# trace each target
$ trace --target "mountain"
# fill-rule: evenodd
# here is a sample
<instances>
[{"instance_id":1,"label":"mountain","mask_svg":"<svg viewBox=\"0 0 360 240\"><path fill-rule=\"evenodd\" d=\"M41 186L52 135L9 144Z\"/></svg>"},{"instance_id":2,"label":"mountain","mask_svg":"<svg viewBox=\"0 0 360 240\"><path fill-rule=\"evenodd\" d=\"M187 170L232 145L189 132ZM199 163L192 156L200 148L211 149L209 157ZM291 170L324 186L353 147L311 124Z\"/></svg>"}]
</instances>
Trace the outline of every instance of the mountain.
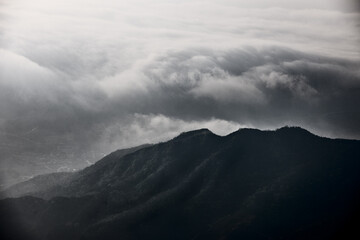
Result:
<instances>
[{"instance_id":1,"label":"mountain","mask_svg":"<svg viewBox=\"0 0 360 240\"><path fill-rule=\"evenodd\" d=\"M13 186L0 193L0 196L5 197L17 197L29 195L34 196L39 196L43 198L50 198L54 196L59 196L60 194L56 189L61 189L65 186L73 181L76 181L84 175L84 173L88 173L96 169L98 170L110 165L115 162L120 158L128 154L152 145L148 144L145 144L136 147L121 149L113 152L108 155L100 160L92 166L85 169L79 172L62 172L46 174L37 176L27 181L16 184Z\"/></svg>"},{"instance_id":2,"label":"mountain","mask_svg":"<svg viewBox=\"0 0 360 240\"><path fill-rule=\"evenodd\" d=\"M202 129L181 134L170 141L140 148L123 155L111 154L95 164L64 179L47 185L35 183L36 178L23 184L33 186L30 191L20 187L9 189L19 198L8 198L0 201L1 226L6 226L3 239L112 239L309 239L338 239L349 233L359 236L356 227L359 214L360 172L360 140L329 139L316 136L301 128L286 127L273 131L262 131L254 129L242 129L224 137L218 136L206 129Z\"/></svg>"}]
</instances>

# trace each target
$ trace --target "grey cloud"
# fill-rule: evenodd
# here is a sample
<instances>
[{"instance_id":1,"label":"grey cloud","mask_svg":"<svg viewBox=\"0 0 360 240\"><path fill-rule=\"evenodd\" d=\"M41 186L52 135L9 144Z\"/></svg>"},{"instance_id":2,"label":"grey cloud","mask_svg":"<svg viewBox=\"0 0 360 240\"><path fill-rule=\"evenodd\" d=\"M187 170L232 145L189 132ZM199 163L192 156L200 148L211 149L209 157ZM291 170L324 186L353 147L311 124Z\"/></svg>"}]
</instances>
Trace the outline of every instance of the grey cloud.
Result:
<instances>
[{"instance_id":1,"label":"grey cloud","mask_svg":"<svg viewBox=\"0 0 360 240\"><path fill-rule=\"evenodd\" d=\"M358 126L360 114L356 107L360 100L360 88L359 63L355 61L318 56L278 47L256 48L247 47L242 49L214 50L206 48L170 52L138 66L107 81L99 82L68 82L59 89L51 80L32 84L32 88L42 90L24 100L18 100L21 95L17 89L1 88L3 109L7 109L6 114L2 113L1 131L4 142L14 147L6 147L9 156L15 151L19 152L26 151L40 152L45 156L57 153L63 164L73 160L74 153L87 153L82 157L77 156L78 166L82 166L86 160L99 158L101 152L108 152L116 148L134 145L145 139L151 141L163 140L173 134L166 134L187 129L191 126L206 125L208 121L225 121L230 126L249 126L263 128L276 128L287 124L303 126L321 135L333 137L360 138ZM151 125L153 119L165 119L173 125L180 125L173 130L165 124ZM130 81L126 85L124 79ZM31 95L25 91L25 96Z\"/></svg>"},{"instance_id":2,"label":"grey cloud","mask_svg":"<svg viewBox=\"0 0 360 240\"><path fill-rule=\"evenodd\" d=\"M360 102L359 94L360 80L359 70L360 63L356 61L325 57L303 53L288 49L273 47L260 50L252 48L221 52L212 51L207 49L197 50L190 50L178 53L170 53L145 68L144 72L157 84L157 89L167 90L160 93L164 102L171 102L181 109L173 113L167 106L163 106L161 114L172 114L176 117L190 115L194 118L205 118L211 116L247 124L255 122L261 126L279 126L285 124L291 124L304 125L323 135L356 138L360 137L357 121L360 115L354 104ZM328 113L340 112L335 116L328 116ZM153 93L154 99L159 94Z\"/></svg>"},{"instance_id":3,"label":"grey cloud","mask_svg":"<svg viewBox=\"0 0 360 240\"><path fill-rule=\"evenodd\" d=\"M347 1L343 1L342 5L341 5L344 10L350 12L360 12L360 1L358 0L345 0Z\"/></svg>"},{"instance_id":4,"label":"grey cloud","mask_svg":"<svg viewBox=\"0 0 360 240\"><path fill-rule=\"evenodd\" d=\"M342 12L327 1L253 1L212 0L208 1L155 1L69 0L60 1L34 0L12 0L3 5L0 14L0 137L1 171L8 176L20 171L34 174L63 169L80 168L98 159L104 154L121 147L127 147L146 142L164 141L182 131L203 127L208 127L218 133L225 134L239 127L275 128L286 124L303 126L321 135L333 137L360 138L359 113L356 109L359 98L359 34L353 30L358 26L358 13L351 11Z\"/></svg>"}]
</instances>

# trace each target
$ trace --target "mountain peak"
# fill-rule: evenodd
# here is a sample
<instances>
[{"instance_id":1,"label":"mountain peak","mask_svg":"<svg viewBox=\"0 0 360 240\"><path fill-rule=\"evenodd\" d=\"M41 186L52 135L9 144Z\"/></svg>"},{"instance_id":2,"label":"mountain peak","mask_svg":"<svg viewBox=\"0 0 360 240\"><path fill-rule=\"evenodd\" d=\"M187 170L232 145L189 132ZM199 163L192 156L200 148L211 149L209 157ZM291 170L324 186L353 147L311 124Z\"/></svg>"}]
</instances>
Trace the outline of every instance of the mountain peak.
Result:
<instances>
[{"instance_id":1,"label":"mountain peak","mask_svg":"<svg viewBox=\"0 0 360 240\"><path fill-rule=\"evenodd\" d=\"M263 132L263 131L258 129L252 128L239 128L238 130L231 133L226 136L228 137L240 135L246 135L253 136Z\"/></svg>"},{"instance_id":2,"label":"mountain peak","mask_svg":"<svg viewBox=\"0 0 360 240\"><path fill-rule=\"evenodd\" d=\"M56 176L51 180L48 176L37 188L38 181L30 180L17 191L19 197L23 193L48 200L32 198L10 199L0 200L0 226L7 226L11 239L29 239L29 237L18 237L19 229L23 223L29 224L29 235L43 239L61 240L90 239L195 239L199 240L218 239L262 239L257 233L265 231L265 236L272 239L307 239L314 234L325 240L343 230L343 224L350 222L347 226L358 223L352 221L358 214L357 197L360 187L360 166L357 161L360 157L360 141L353 142L319 138L300 127L284 127L275 131L251 129L242 129L225 137L219 137L207 129L200 129L183 133L169 142L157 144L129 153L127 149L113 153L99 163L73 174L66 180L60 181ZM14 211L23 215L14 217Z\"/></svg>"},{"instance_id":3,"label":"mountain peak","mask_svg":"<svg viewBox=\"0 0 360 240\"><path fill-rule=\"evenodd\" d=\"M186 132L182 132L181 134L174 138L175 139L183 139L191 137L199 136L204 135L216 135L208 129L206 128L201 128L203 129L199 129Z\"/></svg>"},{"instance_id":4,"label":"mountain peak","mask_svg":"<svg viewBox=\"0 0 360 240\"><path fill-rule=\"evenodd\" d=\"M313 134L307 130L303 128L296 126L285 126L275 130L279 133L289 134L306 135L315 135Z\"/></svg>"}]
</instances>

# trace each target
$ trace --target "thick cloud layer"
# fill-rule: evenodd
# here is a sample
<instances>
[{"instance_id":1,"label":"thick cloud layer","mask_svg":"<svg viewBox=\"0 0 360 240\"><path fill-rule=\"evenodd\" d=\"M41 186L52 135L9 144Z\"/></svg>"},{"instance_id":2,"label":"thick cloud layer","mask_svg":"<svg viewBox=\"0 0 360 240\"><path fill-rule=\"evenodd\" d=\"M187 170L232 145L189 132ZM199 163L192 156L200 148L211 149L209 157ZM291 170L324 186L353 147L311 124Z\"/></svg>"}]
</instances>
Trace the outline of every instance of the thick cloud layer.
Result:
<instances>
[{"instance_id":1,"label":"thick cloud layer","mask_svg":"<svg viewBox=\"0 0 360 240\"><path fill-rule=\"evenodd\" d=\"M304 126L322 135L336 137L336 136L356 138L360 137L358 126L360 114L354 103L360 103L360 62L325 57L297 52L293 50L275 47L258 50L250 48L231 50L224 52L215 52L207 50L191 50L170 54L149 66L145 71L148 77L158 84L159 88L164 90L166 98L164 102L174 101L173 105L180 106L178 110L173 112L165 106L161 106L162 114L171 114L175 117L191 116L193 118L207 118L213 116L245 124L252 124L264 128L268 127L272 128L287 124Z\"/></svg>"},{"instance_id":2,"label":"thick cloud layer","mask_svg":"<svg viewBox=\"0 0 360 240\"><path fill-rule=\"evenodd\" d=\"M150 142L164 141L186 130L207 127L219 134L226 134L240 127L271 129L287 125L299 125L323 136L360 139L360 112L357 106L360 102L360 57L359 12L356 7L356 1L303 1L217 1L176 1L168 0L150 1L72 0L56 1L34 0L3 1L0 12L0 150L3 176L15 180L26 171L30 175L52 171L77 169L83 167L115 149Z\"/></svg>"}]
</instances>

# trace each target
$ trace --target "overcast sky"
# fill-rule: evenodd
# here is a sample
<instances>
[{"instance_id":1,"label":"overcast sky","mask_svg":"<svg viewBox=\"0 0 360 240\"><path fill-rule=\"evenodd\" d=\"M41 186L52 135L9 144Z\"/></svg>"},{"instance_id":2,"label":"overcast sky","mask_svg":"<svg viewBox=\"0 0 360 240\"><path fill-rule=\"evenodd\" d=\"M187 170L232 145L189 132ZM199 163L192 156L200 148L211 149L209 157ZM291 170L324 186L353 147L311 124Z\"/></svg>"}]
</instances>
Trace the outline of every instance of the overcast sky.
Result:
<instances>
[{"instance_id":1,"label":"overcast sky","mask_svg":"<svg viewBox=\"0 0 360 240\"><path fill-rule=\"evenodd\" d=\"M4 171L20 161L35 164L40 172L82 167L115 149L166 140L186 130L206 127L218 134L224 135L241 127L273 129L286 125L298 125L323 136L360 139L360 53L359 0L301 0L297 1L275 0L209 0L205 1L145 0L120 1L112 0L0 0L0 156Z\"/></svg>"}]
</instances>

